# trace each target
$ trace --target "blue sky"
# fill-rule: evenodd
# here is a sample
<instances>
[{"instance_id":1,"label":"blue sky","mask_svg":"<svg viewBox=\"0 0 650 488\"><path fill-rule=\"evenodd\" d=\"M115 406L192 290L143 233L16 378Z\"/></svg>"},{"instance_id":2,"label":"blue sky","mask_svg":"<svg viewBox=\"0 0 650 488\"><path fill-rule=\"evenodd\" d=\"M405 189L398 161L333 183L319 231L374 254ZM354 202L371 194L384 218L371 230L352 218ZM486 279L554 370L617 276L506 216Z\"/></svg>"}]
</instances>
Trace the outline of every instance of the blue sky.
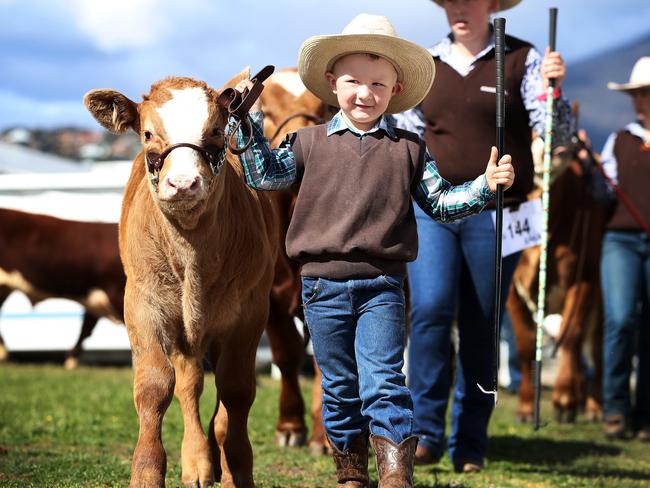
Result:
<instances>
[{"instance_id":1,"label":"blue sky","mask_svg":"<svg viewBox=\"0 0 650 488\"><path fill-rule=\"evenodd\" d=\"M429 0L256 0L0 0L0 61L0 130L9 126L48 127L63 125L98 127L82 105L83 93L94 88L115 88L138 102L152 82L169 75L199 77L217 88L248 64L254 72L267 63L282 67L295 65L296 54L302 41L311 35L337 33L357 14L363 12L387 15L394 23L399 35L428 47L448 32L444 11ZM548 41L548 7L559 6L557 47L570 64L650 33L650 0L645 0L524 0L520 5L501 14L507 19L506 32L531 41L541 50ZM620 81L625 81L629 73L622 73Z\"/></svg>"}]
</instances>

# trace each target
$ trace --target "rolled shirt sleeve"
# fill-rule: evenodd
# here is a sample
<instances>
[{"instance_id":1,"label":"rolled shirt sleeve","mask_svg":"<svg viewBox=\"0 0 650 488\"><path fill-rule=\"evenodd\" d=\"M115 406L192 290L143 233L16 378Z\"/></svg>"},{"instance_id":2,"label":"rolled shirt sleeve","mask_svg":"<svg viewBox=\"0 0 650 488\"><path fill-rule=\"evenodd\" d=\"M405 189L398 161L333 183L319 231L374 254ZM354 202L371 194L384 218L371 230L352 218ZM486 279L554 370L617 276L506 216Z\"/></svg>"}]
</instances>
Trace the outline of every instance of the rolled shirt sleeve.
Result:
<instances>
[{"instance_id":1,"label":"rolled shirt sleeve","mask_svg":"<svg viewBox=\"0 0 650 488\"><path fill-rule=\"evenodd\" d=\"M454 186L439 174L435 161L426 149L425 156L423 176L412 192L412 197L422 210L435 220L443 222L451 222L480 212L488 202L495 198L495 194L490 189L484 174L479 175L476 179L467 182L461 185Z\"/></svg>"}]
</instances>

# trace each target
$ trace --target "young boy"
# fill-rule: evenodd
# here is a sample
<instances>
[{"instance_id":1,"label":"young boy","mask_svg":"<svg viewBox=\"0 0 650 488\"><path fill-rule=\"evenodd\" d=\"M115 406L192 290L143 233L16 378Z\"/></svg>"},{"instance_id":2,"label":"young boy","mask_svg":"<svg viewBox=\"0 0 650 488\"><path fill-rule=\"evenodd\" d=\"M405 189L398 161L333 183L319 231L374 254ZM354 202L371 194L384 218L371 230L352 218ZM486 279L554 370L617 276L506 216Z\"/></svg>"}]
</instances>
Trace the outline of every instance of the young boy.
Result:
<instances>
[{"instance_id":1,"label":"young boy","mask_svg":"<svg viewBox=\"0 0 650 488\"><path fill-rule=\"evenodd\" d=\"M412 433L412 403L402 370L405 339L405 302L403 288L406 262L415 259L417 252L417 233L411 196L433 219L451 221L479 212L494 195L497 183L509 187L515 178L508 154L496 166L497 148L492 148L486 174L455 188L439 176L436 166L418 135L393 127L383 114L400 112L418 104L427 93L433 81L435 68L432 57L424 48L396 36L392 25L385 17L362 14L351 21L341 35L315 36L302 43L297 64L303 84L325 102L341 109L328 124L302 129L288 137L279 148L271 151L263 135L263 114L251 113L255 143L240 158L249 186L265 190L285 188L297 181L301 184L286 240L288 255L302 263L302 292L305 317L313 343L315 357L323 378L323 419L334 453L339 487L368 487L368 437L375 451L381 488L411 487L416 438ZM240 91L251 84L247 80L237 86Z\"/></svg>"}]
</instances>

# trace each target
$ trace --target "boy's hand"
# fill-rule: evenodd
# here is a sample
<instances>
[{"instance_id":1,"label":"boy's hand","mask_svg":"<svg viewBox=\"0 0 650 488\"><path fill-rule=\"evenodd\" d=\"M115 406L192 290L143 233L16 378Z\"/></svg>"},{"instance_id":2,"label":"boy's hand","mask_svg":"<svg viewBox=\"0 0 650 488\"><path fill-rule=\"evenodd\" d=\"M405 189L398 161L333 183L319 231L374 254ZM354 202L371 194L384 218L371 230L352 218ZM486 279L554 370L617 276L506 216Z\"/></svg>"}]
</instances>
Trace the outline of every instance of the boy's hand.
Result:
<instances>
[{"instance_id":1,"label":"boy's hand","mask_svg":"<svg viewBox=\"0 0 650 488\"><path fill-rule=\"evenodd\" d=\"M242 94L246 88L249 90L254 86L250 79L244 79L239 82L234 88ZM259 97L253 104L249 110L249 112L257 112L261 111L261 101Z\"/></svg>"},{"instance_id":2,"label":"boy's hand","mask_svg":"<svg viewBox=\"0 0 650 488\"><path fill-rule=\"evenodd\" d=\"M503 185L504 190L508 189L514 183L514 169L511 163L511 156L507 154L501 158L497 166L498 149L492 145L490 158L486 170L485 174L489 187L492 192L495 192L498 184Z\"/></svg>"}]
</instances>

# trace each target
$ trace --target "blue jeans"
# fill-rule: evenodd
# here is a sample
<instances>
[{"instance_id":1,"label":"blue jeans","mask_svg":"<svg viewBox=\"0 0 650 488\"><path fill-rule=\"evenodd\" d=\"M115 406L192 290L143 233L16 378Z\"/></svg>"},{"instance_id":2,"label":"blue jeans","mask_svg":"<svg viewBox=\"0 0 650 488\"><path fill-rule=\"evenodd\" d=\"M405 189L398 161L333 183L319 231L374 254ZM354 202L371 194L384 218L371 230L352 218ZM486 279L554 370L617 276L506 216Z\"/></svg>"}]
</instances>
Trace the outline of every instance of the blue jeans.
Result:
<instances>
[{"instance_id":1,"label":"blue jeans","mask_svg":"<svg viewBox=\"0 0 650 488\"><path fill-rule=\"evenodd\" d=\"M412 435L412 402L402 369L404 364L405 330L405 302L402 276L380 276L367 279L334 280L306 277L302 277L302 296L306 322L310 332L316 361L322 373L323 404L322 409L324 426L332 443L341 451L347 450L352 441L369 430L372 434L384 436L398 444Z\"/></svg>"},{"instance_id":2,"label":"blue jeans","mask_svg":"<svg viewBox=\"0 0 650 488\"><path fill-rule=\"evenodd\" d=\"M637 378L636 399L637 412L642 422L650 424L650 380L649 373L650 353L650 322L641 319L641 305L650 303L650 239L644 233L636 232L608 231L605 236L601 261L601 276L605 321L603 357L604 363L603 394L605 416L618 415L631 416L630 377L632 366L632 358L637 350L639 355L639 369Z\"/></svg>"},{"instance_id":3,"label":"blue jeans","mask_svg":"<svg viewBox=\"0 0 650 488\"><path fill-rule=\"evenodd\" d=\"M420 437L420 442L438 457L442 457L445 447L445 418L452 378L451 360L452 356L451 333L452 322L456 317L459 335L459 348L456 366L451 428L449 440L449 455L453 462L469 461L482 462L487 448L487 428L495 398L480 392L477 383L486 388L492 388L494 351L493 329L494 313L495 232L489 211L452 224L441 224L434 221L417 208L416 213L419 238L419 256L408 268L411 299L411 312L409 352L409 383L414 405L414 433ZM506 297L509 284L520 253L503 258L502 277L502 305Z\"/></svg>"}]
</instances>

